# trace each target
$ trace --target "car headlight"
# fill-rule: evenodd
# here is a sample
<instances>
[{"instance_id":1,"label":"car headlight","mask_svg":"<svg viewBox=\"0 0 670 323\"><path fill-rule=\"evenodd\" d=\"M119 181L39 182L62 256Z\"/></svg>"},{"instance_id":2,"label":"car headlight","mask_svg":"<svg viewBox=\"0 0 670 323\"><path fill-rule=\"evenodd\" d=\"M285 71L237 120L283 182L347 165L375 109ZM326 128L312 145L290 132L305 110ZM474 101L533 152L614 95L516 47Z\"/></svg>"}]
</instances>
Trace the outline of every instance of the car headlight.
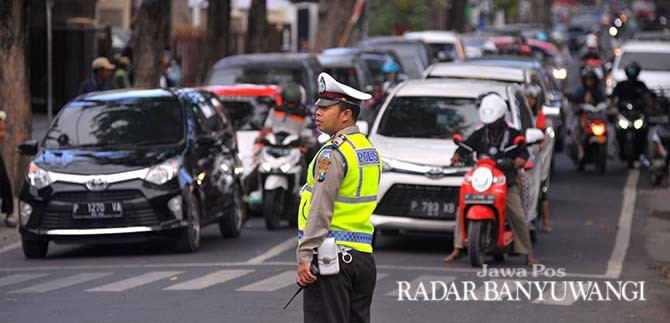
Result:
<instances>
[{"instance_id":1,"label":"car headlight","mask_svg":"<svg viewBox=\"0 0 670 323\"><path fill-rule=\"evenodd\" d=\"M644 122L643 118L639 118L633 122L633 125L635 129L640 129L644 126Z\"/></svg>"},{"instance_id":2,"label":"car headlight","mask_svg":"<svg viewBox=\"0 0 670 323\"><path fill-rule=\"evenodd\" d=\"M561 68L557 69L555 67L552 71L553 76L557 79L559 80L563 80L566 79L567 75L567 71L565 68Z\"/></svg>"},{"instance_id":3,"label":"car headlight","mask_svg":"<svg viewBox=\"0 0 670 323\"><path fill-rule=\"evenodd\" d=\"M263 172L270 172L272 170L272 166L269 162L265 162L260 165L260 171Z\"/></svg>"},{"instance_id":4,"label":"car headlight","mask_svg":"<svg viewBox=\"0 0 670 323\"><path fill-rule=\"evenodd\" d=\"M29 182L31 186L33 186L38 189L41 189L52 184L53 183L49 175L49 172L39 167L33 163L31 163L29 169L27 176Z\"/></svg>"},{"instance_id":5,"label":"car headlight","mask_svg":"<svg viewBox=\"0 0 670 323\"><path fill-rule=\"evenodd\" d=\"M471 180L472 185L475 190L479 192L484 192L488 190L491 186L493 182L493 175L492 171L488 168L484 167L479 167L473 172Z\"/></svg>"},{"instance_id":6,"label":"car headlight","mask_svg":"<svg viewBox=\"0 0 670 323\"><path fill-rule=\"evenodd\" d=\"M382 158L382 172L389 172L393 170L394 168L392 164L392 159Z\"/></svg>"},{"instance_id":7,"label":"car headlight","mask_svg":"<svg viewBox=\"0 0 670 323\"><path fill-rule=\"evenodd\" d=\"M620 128L625 130L631 125L629 121L623 117L621 116L619 116L619 119L617 123Z\"/></svg>"},{"instance_id":8,"label":"car headlight","mask_svg":"<svg viewBox=\"0 0 670 323\"><path fill-rule=\"evenodd\" d=\"M171 159L163 163L152 167L147 174L144 180L153 184L160 185L164 184L171 180L177 175L179 170L178 165L177 159Z\"/></svg>"}]
</instances>

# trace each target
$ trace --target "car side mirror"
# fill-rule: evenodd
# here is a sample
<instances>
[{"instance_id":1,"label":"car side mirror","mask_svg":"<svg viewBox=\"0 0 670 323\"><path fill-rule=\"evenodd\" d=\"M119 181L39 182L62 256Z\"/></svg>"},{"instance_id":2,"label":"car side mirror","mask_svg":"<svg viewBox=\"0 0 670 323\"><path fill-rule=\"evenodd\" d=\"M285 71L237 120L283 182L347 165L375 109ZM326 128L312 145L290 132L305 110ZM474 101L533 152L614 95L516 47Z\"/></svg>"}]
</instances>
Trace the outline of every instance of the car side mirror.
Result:
<instances>
[{"instance_id":1,"label":"car side mirror","mask_svg":"<svg viewBox=\"0 0 670 323\"><path fill-rule=\"evenodd\" d=\"M37 154L38 150L38 141L36 140L28 140L20 144L17 148L18 152L22 155L29 156L33 156Z\"/></svg>"},{"instance_id":2,"label":"car side mirror","mask_svg":"<svg viewBox=\"0 0 670 323\"><path fill-rule=\"evenodd\" d=\"M532 144L537 143L543 140L544 138L544 133L542 130L535 128L530 128L526 130L525 136L525 140L528 144Z\"/></svg>"},{"instance_id":3,"label":"car side mirror","mask_svg":"<svg viewBox=\"0 0 670 323\"><path fill-rule=\"evenodd\" d=\"M369 126L368 122L364 121L357 121L356 124L358 127L361 133L365 134L367 136L369 132Z\"/></svg>"}]
</instances>

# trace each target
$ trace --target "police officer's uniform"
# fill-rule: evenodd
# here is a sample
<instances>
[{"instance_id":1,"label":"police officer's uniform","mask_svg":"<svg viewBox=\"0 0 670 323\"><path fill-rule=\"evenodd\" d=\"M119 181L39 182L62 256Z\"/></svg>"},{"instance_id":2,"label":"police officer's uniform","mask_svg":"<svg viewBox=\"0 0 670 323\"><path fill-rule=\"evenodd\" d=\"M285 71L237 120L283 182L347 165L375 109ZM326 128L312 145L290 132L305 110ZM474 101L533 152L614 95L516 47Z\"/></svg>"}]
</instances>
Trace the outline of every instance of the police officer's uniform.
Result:
<instances>
[{"instance_id":1,"label":"police officer's uniform","mask_svg":"<svg viewBox=\"0 0 670 323\"><path fill-rule=\"evenodd\" d=\"M372 241L374 229L370 221L370 217L376 206L376 198L381 172L381 161L378 152L364 134L360 133L358 127L350 126L337 132L322 148L308 167L307 182L302 191L298 215L298 231L299 245L297 249L297 258L299 263L314 262L313 253L321 244L326 237L334 237L339 248L340 270L339 274L330 276L319 275L316 281L305 289L303 306L304 322L370 322L370 307L376 280L376 268L372 253ZM329 106L342 102L359 106L361 101L369 99L369 95L337 82L329 74L323 73L319 76L319 88L320 94L316 106Z\"/></svg>"}]
</instances>

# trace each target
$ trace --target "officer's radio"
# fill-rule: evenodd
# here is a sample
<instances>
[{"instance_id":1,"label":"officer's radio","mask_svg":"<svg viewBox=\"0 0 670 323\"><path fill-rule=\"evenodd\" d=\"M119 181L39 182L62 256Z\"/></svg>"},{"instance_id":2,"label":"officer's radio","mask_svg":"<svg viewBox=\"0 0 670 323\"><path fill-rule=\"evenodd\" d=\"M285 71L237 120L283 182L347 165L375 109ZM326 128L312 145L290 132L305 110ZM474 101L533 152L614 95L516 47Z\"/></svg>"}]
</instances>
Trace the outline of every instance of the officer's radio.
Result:
<instances>
[{"instance_id":1,"label":"officer's radio","mask_svg":"<svg viewBox=\"0 0 670 323\"><path fill-rule=\"evenodd\" d=\"M339 249L337 245L334 237L324 239L322 244L318 247L317 252L317 256L319 271L321 276L337 275L340 270L338 253Z\"/></svg>"}]
</instances>

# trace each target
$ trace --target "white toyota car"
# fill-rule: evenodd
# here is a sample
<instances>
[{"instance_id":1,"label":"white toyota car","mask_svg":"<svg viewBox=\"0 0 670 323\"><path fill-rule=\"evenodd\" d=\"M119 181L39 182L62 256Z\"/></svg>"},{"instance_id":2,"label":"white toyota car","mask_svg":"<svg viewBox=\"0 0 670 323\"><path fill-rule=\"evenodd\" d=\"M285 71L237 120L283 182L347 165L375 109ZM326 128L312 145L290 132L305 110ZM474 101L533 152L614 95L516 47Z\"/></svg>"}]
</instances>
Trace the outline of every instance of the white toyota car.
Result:
<instances>
[{"instance_id":1,"label":"white toyota car","mask_svg":"<svg viewBox=\"0 0 670 323\"><path fill-rule=\"evenodd\" d=\"M455 226L455 217L457 213L459 192L466 169L451 167L450 160L457 147L450 138L458 132L466 138L481 125L478 116L477 100L483 93L494 92L499 94L508 102L509 110L505 117L508 123L523 133L533 132L535 121L520 87L515 84L477 80L459 80L429 79L408 81L398 85L382 108L370 130L369 138L382 154L383 172L378 193L378 205L371 219L377 233L451 232ZM530 224L536 218L541 182L548 177L549 169L542 166L550 161L553 138L547 135L542 149L537 145L530 146L531 159L536 165L525 174L530 181L529 200L527 215Z\"/></svg>"}]
</instances>

